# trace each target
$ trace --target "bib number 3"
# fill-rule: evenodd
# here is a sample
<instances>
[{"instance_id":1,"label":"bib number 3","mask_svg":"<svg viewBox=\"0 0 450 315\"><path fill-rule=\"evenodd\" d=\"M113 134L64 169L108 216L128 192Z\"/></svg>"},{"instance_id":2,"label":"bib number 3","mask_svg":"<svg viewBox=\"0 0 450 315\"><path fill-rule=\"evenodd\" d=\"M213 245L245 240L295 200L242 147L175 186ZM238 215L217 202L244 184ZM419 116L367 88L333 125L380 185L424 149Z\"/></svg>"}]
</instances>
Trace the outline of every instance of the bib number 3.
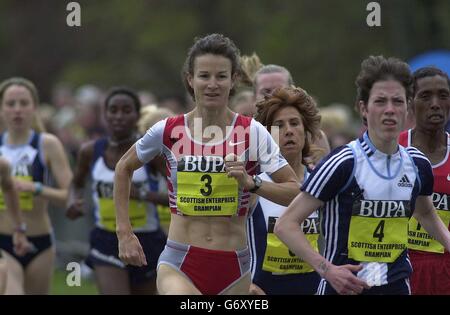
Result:
<instances>
[{"instance_id":1,"label":"bib number 3","mask_svg":"<svg viewBox=\"0 0 450 315\"><path fill-rule=\"evenodd\" d=\"M200 193L204 196L208 196L211 195L212 191L212 178L210 175L206 174L200 178L200 179L204 185L205 186L200 189Z\"/></svg>"}]
</instances>

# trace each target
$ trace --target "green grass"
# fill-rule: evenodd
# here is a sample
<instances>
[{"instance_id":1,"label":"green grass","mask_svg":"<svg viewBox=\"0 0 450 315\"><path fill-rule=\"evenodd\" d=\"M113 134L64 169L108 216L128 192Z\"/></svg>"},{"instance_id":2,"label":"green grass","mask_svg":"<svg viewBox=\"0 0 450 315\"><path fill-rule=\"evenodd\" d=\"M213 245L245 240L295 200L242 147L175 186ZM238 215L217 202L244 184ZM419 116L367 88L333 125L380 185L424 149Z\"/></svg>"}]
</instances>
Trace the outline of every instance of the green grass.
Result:
<instances>
[{"instance_id":1,"label":"green grass","mask_svg":"<svg viewBox=\"0 0 450 315\"><path fill-rule=\"evenodd\" d=\"M66 283L67 272L60 270L55 270L53 277L52 287L51 292L52 295L97 295L98 291L95 284L92 280L81 279L81 286L77 286L69 287Z\"/></svg>"}]
</instances>

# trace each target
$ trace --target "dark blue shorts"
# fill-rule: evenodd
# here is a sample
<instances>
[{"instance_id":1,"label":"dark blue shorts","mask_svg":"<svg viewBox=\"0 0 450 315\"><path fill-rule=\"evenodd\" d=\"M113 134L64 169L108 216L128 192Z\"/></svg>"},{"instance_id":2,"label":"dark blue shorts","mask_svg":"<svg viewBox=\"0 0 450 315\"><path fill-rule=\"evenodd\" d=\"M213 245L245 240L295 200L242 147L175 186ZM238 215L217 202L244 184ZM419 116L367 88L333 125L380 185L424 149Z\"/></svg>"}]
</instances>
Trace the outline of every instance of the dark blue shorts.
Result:
<instances>
[{"instance_id":1,"label":"dark blue shorts","mask_svg":"<svg viewBox=\"0 0 450 315\"><path fill-rule=\"evenodd\" d=\"M321 278L318 273L314 272L300 274L278 275L273 275L271 272L261 271L254 275L253 282L261 288L268 295L314 295L317 291L318 286Z\"/></svg>"},{"instance_id":2,"label":"dark blue shorts","mask_svg":"<svg viewBox=\"0 0 450 315\"><path fill-rule=\"evenodd\" d=\"M139 240L145 254L147 261L147 266L138 267L134 266L126 265L118 258L118 240L116 234L97 227L91 231L90 238L90 251L85 263L94 270L96 266L102 265L105 266L113 266L122 269L128 270L131 285L132 284L139 284L154 279L156 273L157 261L166 244L167 237L164 232L160 229L154 232L145 232L135 233Z\"/></svg>"},{"instance_id":3,"label":"dark blue shorts","mask_svg":"<svg viewBox=\"0 0 450 315\"><path fill-rule=\"evenodd\" d=\"M47 234L45 235L28 237L28 240L33 246L32 250L23 256L17 256L14 252L13 241L11 235L0 234L0 248L15 258L22 266L25 269L31 261L35 258L42 252L49 248L53 245L53 238L51 234Z\"/></svg>"},{"instance_id":4,"label":"dark blue shorts","mask_svg":"<svg viewBox=\"0 0 450 315\"><path fill-rule=\"evenodd\" d=\"M369 289L364 289L361 295L411 295L409 280L410 279L404 278L385 285L372 287ZM332 286L323 279L322 280L319 286L318 294L323 295L336 295L337 293Z\"/></svg>"}]
</instances>

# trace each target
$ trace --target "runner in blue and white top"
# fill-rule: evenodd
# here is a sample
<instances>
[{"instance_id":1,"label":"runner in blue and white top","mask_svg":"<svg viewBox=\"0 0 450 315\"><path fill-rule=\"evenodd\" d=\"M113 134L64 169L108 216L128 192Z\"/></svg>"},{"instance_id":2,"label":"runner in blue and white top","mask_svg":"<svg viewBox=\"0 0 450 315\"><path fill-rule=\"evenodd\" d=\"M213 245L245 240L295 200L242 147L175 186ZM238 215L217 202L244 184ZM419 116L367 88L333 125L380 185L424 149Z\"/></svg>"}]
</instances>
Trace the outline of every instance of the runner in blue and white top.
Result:
<instances>
[{"instance_id":1,"label":"runner in blue and white top","mask_svg":"<svg viewBox=\"0 0 450 315\"><path fill-rule=\"evenodd\" d=\"M410 294L409 281L411 270L407 252L408 221L412 214L428 232L446 247L450 249L450 233L436 214L430 196L433 189L433 178L431 166L427 158L418 149L399 146L397 140L406 118L407 100L411 93L412 78L408 65L397 59L378 56L363 60L361 72L357 79L359 107L363 116L367 119L368 131L360 138L334 151L318 165L302 187L302 192L291 204L275 226L275 233L298 255L310 264L323 277L317 294ZM323 204L321 227L325 243L322 256L311 249L298 225L307 216Z\"/></svg>"},{"instance_id":2,"label":"runner in blue and white top","mask_svg":"<svg viewBox=\"0 0 450 315\"><path fill-rule=\"evenodd\" d=\"M5 203L0 196L0 248L7 258L8 279L6 283L6 294L20 295L25 294L40 295L49 294L54 270L55 250L53 228L48 211L49 203L58 206L64 206L67 201L68 191L72 175L71 169L61 141L51 134L45 132L38 115L40 101L37 89L33 82L21 77L11 77L0 83L0 114L6 130L0 137L0 155L7 160L10 165L15 187L19 195L19 207L22 212L25 224L19 228L25 232L32 246L25 256L17 256L14 250L14 226L9 215L5 210Z\"/></svg>"},{"instance_id":3,"label":"runner in blue and white top","mask_svg":"<svg viewBox=\"0 0 450 315\"><path fill-rule=\"evenodd\" d=\"M153 161L144 165L132 173L132 183L129 194L131 199L129 205L131 227L142 244L147 266L143 267L128 266L119 259L118 240L116 234L116 214L113 196L115 169L118 161L123 154L131 147L138 137L137 132L137 122L139 118L141 105L137 94L131 89L124 87L117 87L110 90L104 101L105 119L108 129L108 137L88 142L83 145L79 153L68 208L65 214L71 219L76 219L85 213L85 203L84 198L86 190L92 196L95 227L90 234L90 251L85 263L94 270L96 281L100 294L156 294L156 263L166 243L166 236L160 227L156 206L149 198L149 194L158 190L157 183L154 179L154 166ZM91 186L87 190L86 183L87 178L91 178Z\"/></svg>"}]
</instances>

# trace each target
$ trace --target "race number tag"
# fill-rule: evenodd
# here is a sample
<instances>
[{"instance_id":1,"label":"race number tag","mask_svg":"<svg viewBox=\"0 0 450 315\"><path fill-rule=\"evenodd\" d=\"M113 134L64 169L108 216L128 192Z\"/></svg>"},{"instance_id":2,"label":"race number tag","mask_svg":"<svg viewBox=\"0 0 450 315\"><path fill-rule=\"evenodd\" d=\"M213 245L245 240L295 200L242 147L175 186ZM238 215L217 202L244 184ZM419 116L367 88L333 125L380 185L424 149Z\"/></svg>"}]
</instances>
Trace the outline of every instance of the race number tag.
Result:
<instances>
[{"instance_id":1,"label":"race number tag","mask_svg":"<svg viewBox=\"0 0 450 315\"><path fill-rule=\"evenodd\" d=\"M112 232L116 232L116 216L114 200L110 198L99 198L99 206L100 222L103 227L107 230ZM147 222L147 215L146 206L145 202L134 200L129 200L129 216L131 224L133 228L140 228L145 226Z\"/></svg>"},{"instance_id":2,"label":"race number tag","mask_svg":"<svg viewBox=\"0 0 450 315\"><path fill-rule=\"evenodd\" d=\"M403 252L407 246L408 224L410 209L409 201L381 200L359 200L354 203L352 215L350 222L348 245L348 254L349 258L359 261L366 262L374 262L393 263Z\"/></svg>"},{"instance_id":3,"label":"race number tag","mask_svg":"<svg viewBox=\"0 0 450 315\"><path fill-rule=\"evenodd\" d=\"M430 235L426 231L414 217L411 217L409 222L408 241L408 248L415 250L437 253L444 253L444 247ZM445 226L448 227L450 223L450 212L448 203L450 200L449 194L433 193L432 197L433 203L441 220L442 220Z\"/></svg>"},{"instance_id":4,"label":"race number tag","mask_svg":"<svg viewBox=\"0 0 450 315\"><path fill-rule=\"evenodd\" d=\"M238 205L238 182L233 178L229 178L226 173L190 172L179 171L177 174L177 182L178 186L177 195L177 207L179 211L186 215L195 216L230 216L236 214Z\"/></svg>"},{"instance_id":5,"label":"race number tag","mask_svg":"<svg viewBox=\"0 0 450 315\"><path fill-rule=\"evenodd\" d=\"M289 249L273 232L277 217L268 217L268 225L267 244L262 269L266 271L278 274L296 274L314 272L313 268L307 263L293 253ZM308 218L306 223L303 224L303 232L313 248L318 252L318 239L319 235L318 230L319 222L318 218Z\"/></svg>"},{"instance_id":6,"label":"race number tag","mask_svg":"<svg viewBox=\"0 0 450 315\"><path fill-rule=\"evenodd\" d=\"M21 210L24 211L31 211L33 208L33 193L31 192L20 192L19 195L19 205ZM0 211L5 211L6 207L3 194L0 190ZM33 182L33 180L32 176L15 176L13 177L24 181Z\"/></svg>"}]
</instances>

